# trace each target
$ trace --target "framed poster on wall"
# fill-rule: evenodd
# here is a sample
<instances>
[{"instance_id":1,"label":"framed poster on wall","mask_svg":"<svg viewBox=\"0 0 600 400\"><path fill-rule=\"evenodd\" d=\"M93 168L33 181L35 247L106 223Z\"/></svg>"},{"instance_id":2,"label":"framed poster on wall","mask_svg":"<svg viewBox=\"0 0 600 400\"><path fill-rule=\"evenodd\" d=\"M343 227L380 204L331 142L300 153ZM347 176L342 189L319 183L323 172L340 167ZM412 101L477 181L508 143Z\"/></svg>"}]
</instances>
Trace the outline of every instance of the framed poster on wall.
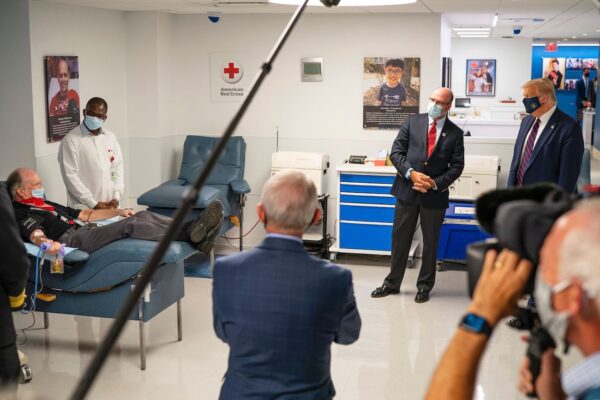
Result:
<instances>
[{"instance_id":1,"label":"framed poster on wall","mask_svg":"<svg viewBox=\"0 0 600 400\"><path fill-rule=\"evenodd\" d=\"M363 61L363 128L386 129L399 129L408 115L419 112L420 81L420 58L408 57L365 57Z\"/></svg>"},{"instance_id":2,"label":"framed poster on wall","mask_svg":"<svg viewBox=\"0 0 600 400\"><path fill-rule=\"evenodd\" d=\"M47 140L49 143L59 141L71 130L80 124L79 74L77 56L44 56L46 87L46 92L47 106L46 110L47 118Z\"/></svg>"},{"instance_id":3,"label":"framed poster on wall","mask_svg":"<svg viewBox=\"0 0 600 400\"><path fill-rule=\"evenodd\" d=\"M565 89L564 83L565 70L566 62L565 58L542 58L543 72L543 77L551 80L554 86L555 90L560 90Z\"/></svg>"},{"instance_id":4,"label":"framed poster on wall","mask_svg":"<svg viewBox=\"0 0 600 400\"><path fill-rule=\"evenodd\" d=\"M496 59L467 59L466 64L466 87L465 92L467 96L484 96L495 97L496 72Z\"/></svg>"}]
</instances>

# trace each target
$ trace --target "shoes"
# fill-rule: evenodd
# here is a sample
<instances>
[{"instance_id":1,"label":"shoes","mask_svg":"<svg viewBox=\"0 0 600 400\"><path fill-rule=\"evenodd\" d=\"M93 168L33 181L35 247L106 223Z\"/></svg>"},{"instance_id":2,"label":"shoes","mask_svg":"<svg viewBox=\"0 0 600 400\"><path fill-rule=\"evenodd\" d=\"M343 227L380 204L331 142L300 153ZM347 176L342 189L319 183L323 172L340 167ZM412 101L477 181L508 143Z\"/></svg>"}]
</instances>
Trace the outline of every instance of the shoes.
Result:
<instances>
[{"instance_id":1,"label":"shoes","mask_svg":"<svg viewBox=\"0 0 600 400\"><path fill-rule=\"evenodd\" d=\"M189 226L187 230L187 234L190 241L195 245L198 250L203 252L208 248L208 252L212 251L212 246L222 224L224 214L221 202L217 201L212 201L201 213Z\"/></svg>"},{"instance_id":2,"label":"shoes","mask_svg":"<svg viewBox=\"0 0 600 400\"><path fill-rule=\"evenodd\" d=\"M506 322L508 326L515 329L519 329L519 330L523 329L524 322L519 318L517 317L515 317L510 319Z\"/></svg>"},{"instance_id":3,"label":"shoes","mask_svg":"<svg viewBox=\"0 0 600 400\"><path fill-rule=\"evenodd\" d=\"M399 289L393 289L388 287L384 285L381 285L383 286L377 288L371 293L371 297L376 298L384 297L389 295L392 294L397 294L400 292Z\"/></svg>"},{"instance_id":4,"label":"shoes","mask_svg":"<svg viewBox=\"0 0 600 400\"><path fill-rule=\"evenodd\" d=\"M220 231L220 229L223 223L223 219L221 219L219 223L209 231L204 240L203 240L195 246L197 249L206 255L209 255L212 250L214 246L214 243Z\"/></svg>"},{"instance_id":5,"label":"shoes","mask_svg":"<svg viewBox=\"0 0 600 400\"><path fill-rule=\"evenodd\" d=\"M428 290L420 289L419 289L415 297L415 302L418 303L423 303L429 301L430 298Z\"/></svg>"}]
</instances>

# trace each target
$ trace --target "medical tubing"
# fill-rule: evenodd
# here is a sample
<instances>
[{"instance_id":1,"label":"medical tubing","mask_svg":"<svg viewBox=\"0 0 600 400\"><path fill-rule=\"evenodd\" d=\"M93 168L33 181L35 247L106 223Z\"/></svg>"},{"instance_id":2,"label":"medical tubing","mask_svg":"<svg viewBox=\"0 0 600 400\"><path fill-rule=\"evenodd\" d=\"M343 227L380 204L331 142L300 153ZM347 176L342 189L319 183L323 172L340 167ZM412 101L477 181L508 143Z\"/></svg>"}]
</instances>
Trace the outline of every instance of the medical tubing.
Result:
<instances>
[{"instance_id":1,"label":"medical tubing","mask_svg":"<svg viewBox=\"0 0 600 400\"><path fill-rule=\"evenodd\" d=\"M248 94L243 101L239 109L230 122L198 177L174 215L173 220L169 226L166 233L144 266L142 273L111 326L107 334L100 344L98 349L79 381L73 393L70 398L74 400L84 399L87 395L106 359L112 347L118 338L129 316L136 306L144 290L160 263L170 244L175 238L188 212L195 203L199 192L221 155L229 140L265 78L272 68L272 64L307 5L308 0L304 0L298 7L275 45L272 51L249 87Z\"/></svg>"}]
</instances>

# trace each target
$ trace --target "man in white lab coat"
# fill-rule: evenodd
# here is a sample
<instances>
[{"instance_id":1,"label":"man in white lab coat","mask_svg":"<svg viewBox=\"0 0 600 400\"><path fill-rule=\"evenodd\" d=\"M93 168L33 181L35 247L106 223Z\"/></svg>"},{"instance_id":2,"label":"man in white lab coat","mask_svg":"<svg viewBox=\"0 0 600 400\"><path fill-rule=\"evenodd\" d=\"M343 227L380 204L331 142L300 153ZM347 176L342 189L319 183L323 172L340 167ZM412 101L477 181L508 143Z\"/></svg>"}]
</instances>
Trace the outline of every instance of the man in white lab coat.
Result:
<instances>
[{"instance_id":1,"label":"man in white lab coat","mask_svg":"<svg viewBox=\"0 0 600 400\"><path fill-rule=\"evenodd\" d=\"M63 138L59 149L58 158L64 183L67 189L67 205L72 208L85 209L98 209L119 208L119 203L124 191L124 182L123 161L121 149L115 135L102 127L107 117L107 104L105 100L95 96L89 100L83 113L84 117L82 124L71 131Z\"/></svg>"}]
</instances>

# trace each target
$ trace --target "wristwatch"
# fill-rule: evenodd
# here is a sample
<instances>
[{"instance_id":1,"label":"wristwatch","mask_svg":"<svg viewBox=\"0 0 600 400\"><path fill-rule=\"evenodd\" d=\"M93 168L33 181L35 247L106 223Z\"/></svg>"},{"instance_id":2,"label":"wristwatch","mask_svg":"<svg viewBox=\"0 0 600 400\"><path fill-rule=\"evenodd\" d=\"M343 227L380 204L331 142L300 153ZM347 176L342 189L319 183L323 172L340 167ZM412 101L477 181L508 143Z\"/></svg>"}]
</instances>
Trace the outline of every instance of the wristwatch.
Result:
<instances>
[{"instance_id":1,"label":"wristwatch","mask_svg":"<svg viewBox=\"0 0 600 400\"><path fill-rule=\"evenodd\" d=\"M467 313L463 318L459 325L459 327L467 331L474 333L480 334L484 334L490 336L494 328L482 317L476 314L472 313Z\"/></svg>"}]
</instances>

